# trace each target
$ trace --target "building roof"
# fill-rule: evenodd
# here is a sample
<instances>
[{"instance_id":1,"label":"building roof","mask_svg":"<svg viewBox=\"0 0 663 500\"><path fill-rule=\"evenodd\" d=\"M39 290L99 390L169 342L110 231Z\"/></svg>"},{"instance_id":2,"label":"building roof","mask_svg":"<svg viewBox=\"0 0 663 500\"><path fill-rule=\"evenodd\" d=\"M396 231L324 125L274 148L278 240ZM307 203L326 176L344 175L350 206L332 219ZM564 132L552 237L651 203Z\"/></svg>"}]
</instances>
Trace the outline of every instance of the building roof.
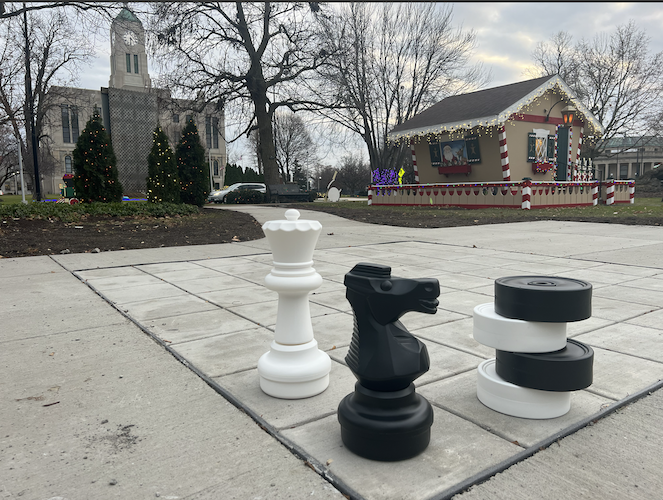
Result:
<instances>
[{"instance_id":1,"label":"building roof","mask_svg":"<svg viewBox=\"0 0 663 500\"><path fill-rule=\"evenodd\" d=\"M115 20L134 22L136 22L142 25L141 21L125 6L116 17Z\"/></svg>"},{"instance_id":2,"label":"building roof","mask_svg":"<svg viewBox=\"0 0 663 500\"><path fill-rule=\"evenodd\" d=\"M643 136L641 137L614 137L606 141L605 148L610 149L634 148L643 147L659 147L663 146L663 138L654 136Z\"/></svg>"},{"instance_id":3,"label":"building roof","mask_svg":"<svg viewBox=\"0 0 663 500\"><path fill-rule=\"evenodd\" d=\"M528 104L548 90L556 86L560 89L586 119L590 127L602 132L603 128L596 117L576 99L569 87L558 75L552 75L446 98L401 124L393 128L388 135L390 140L432 133L442 133L460 129L468 129L478 126L490 126L502 124Z\"/></svg>"}]
</instances>

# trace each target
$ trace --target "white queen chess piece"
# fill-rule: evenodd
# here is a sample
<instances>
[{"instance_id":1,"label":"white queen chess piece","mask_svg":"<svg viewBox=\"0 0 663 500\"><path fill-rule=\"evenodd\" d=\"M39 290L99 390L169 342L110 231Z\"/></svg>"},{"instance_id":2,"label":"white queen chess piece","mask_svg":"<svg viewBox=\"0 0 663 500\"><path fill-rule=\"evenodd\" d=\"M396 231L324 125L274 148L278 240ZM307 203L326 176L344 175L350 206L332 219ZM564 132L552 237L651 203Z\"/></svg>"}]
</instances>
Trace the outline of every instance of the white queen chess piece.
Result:
<instances>
[{"instance_id":1,"label":"white queen chess piece","mask_svg":"<svg viewBox=\"0 0 663 500\"><path fill-rule=\"evenodd\" d=\"M262 355L258 362L261 390L271 396L284 399L298 399L314 396L324 391L328 387L331 361L327 354L319 350L317 342L314 338L310 314L308 294L322 285L322 277L314 270L312 257L322 226L317 220L299 220L300 213L292 208L284 213L287 220L267 221L262 227L272 250L274 267L265 279L266 287L279 294L275 335L268 352Z\"/></svg>"}]
</instances>

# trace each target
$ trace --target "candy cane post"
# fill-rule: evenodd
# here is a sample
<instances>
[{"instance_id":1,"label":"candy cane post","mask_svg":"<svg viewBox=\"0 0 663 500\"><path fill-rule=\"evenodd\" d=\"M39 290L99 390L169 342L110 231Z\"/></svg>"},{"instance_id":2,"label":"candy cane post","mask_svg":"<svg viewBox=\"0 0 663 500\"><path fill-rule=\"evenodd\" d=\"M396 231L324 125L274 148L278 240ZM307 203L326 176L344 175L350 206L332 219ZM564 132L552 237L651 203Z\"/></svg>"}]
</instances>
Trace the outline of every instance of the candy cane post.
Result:
<instances>
[{"instance_id":1,"label":"candy cane post","mask_svg":"<svg viewBox=\"0 0 663 500\"><path fill-rule=\"evenodd\" d=\"M415 151L413 138L412 140L411 138L410 143L412 158L413 167L415 179L415 183L419 184L419 177Z\"/></svg>"},{"instance_id":2,"label":"candy cane post","mask_svg":"<svg viewBox=\"0 0 663 500\"><path fill-rule=\"evenodd\" d=\"M373 191L374 190L370 189L368 191L368 205L372 205L372 199Z\"/></svg>"},{"instance_id":3,"label":"candy cane post","mask_svg":"<svg viewBox=\"0 0 663 500\"><path fill-rule=\"evenodd\" d=\"M506 140L506 132L505 127L506 126L502 125L499 130L499 140L501 159L502 172L504 181L510 181L510 170L508 152Z\"/></svg>"},{"instance_id":4,"label":"candy cane post","mask_svg":"<svg viewBox=\"0 0 663 500\"><path fill-rule=\"evenodd\" d=\"M522 201L521 208L527 210L531 209L531 196L532 190L531 186L532 186L531 180L525 180L522 185L523 186L522 191Z\"/></svg>"},{"instance_id":5,"label":"candy cane post","mask_svg":"<svg viewBox=\"0 0 663 500\"><path fill-rule=\"evenodd\" d=\"M566 179L570 179L572 175L573 170L572 163L572 144L573 138L572 140L573 128L571 124L568 129L568 145L567 168L567 172Z\"/></svg>"},{"instance_id":6,"label":"candy cane post","mask_svg":"<svg viewBox=\"0 0 663 500\"><path fill-rule=\"evenodd\" d=\"M629 183L629 202L630 204L634 204L635 184L633 183Z\"/></svg>"},{"instance_id":7,"label":"candy cane post","mask_svg":"<svg viewBox=\"0 0 663 500\"><path fill-rule=\"evenodd\" d=\"M598 201L599 193L598 195L599 189L599 184L597 181L592 187L592 201L594 206L598 205Z\"/></svg>"},{"instance_id":8,"label":"candy cane post","mask_svg":"<svg viewBox=\"0 0 663 500\"><path fill-rule=\"evenodd\" d=\"M614 188L614 181L613 179L609 179L606 183L606 205L612 205L614 202L614 195L615 197Z\"/></svg>"},{"instance_id":9,"label":"candy cane post","mask_svg":"<svg viewBox=\"0 0 663 500\"><path fill-rule=\"evenodd\" d=\"M576 158L576 162L578 162L580 158L581 152L582 141L583 139L584 127L581 127L580 130L578 142L577 154Z\"/></svg>"}]
</instances>

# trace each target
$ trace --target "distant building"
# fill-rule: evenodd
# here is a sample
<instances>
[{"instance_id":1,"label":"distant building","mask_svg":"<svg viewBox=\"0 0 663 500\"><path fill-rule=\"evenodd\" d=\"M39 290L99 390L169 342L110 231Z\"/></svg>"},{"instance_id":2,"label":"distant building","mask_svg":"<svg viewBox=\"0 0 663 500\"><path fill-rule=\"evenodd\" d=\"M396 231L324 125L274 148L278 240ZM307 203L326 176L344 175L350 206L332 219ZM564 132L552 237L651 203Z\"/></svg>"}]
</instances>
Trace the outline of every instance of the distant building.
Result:
<instances>
[{"instance_id":1,"label":"distant building","mask_svg":"<svg viewBox=\"0 0 663 500\"><path fill-rule=\"evenodd\" d=\"M605 181L611 174L614 179L635 179L652 169L655 165L663 163L663 138L647 136L643 137L616 137L609 140L602 155L593 160L596 171L596 179Z\"/></svg>"},{"instance_id":2,"label":"distant building","mask_svg":"<svg viewBox=\"0 0 663 500\"><path fill-rule=\"evenodd\" d=\"M43 192L59 193L64 173L73 173L73 153L78 137L95 108L99 109L105 128L109 132L116 157L119 175L125 193L145 193L148 170L147 158L152 146L153 132L158 122L167 135L173 151L180 138L182 129L189 118L193 118L197 126L210 168L211 188L217 189L223 186L226 157L224 108L214 104L204 106L195 101L172 98L169 90L152 88L145 45L145 32L141 22L126 6L113 21L110 28L111 53L109 86L96 90L53 86L49 91L49 99L56 104L50 109L45 132L50 140L50 149L55 161L53 170L43 176Z\"/></svg>"}]
</instances>

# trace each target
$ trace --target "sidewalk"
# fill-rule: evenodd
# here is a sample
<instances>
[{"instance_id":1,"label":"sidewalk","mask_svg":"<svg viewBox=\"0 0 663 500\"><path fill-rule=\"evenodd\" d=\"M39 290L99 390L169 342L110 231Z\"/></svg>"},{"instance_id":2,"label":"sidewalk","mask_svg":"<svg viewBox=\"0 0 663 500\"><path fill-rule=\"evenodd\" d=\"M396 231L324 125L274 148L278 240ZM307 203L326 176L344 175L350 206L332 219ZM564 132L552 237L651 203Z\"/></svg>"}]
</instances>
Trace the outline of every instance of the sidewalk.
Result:
<instances>
[{"instance_id":1,"label":"sidewalk","mask_svg":"<svg viewBox=\"0 0 663 500\"><path fill-rule=\"evenodd\" d=\"M364 224L313 211L302 211L301 218L318 219L323 227L313 258L324 284L310 296L313 327L319 345L333 359L330 386L323 394L305 400L285 401L271 398L259 391L256 360L269 349L276 317L277 294L263 287L271 266L271 252L265 238L250 242L0 260L1 375L3 379L0 420L0 498L196 498L343 498L342 492L354 498L448 498L474 483L497 475L456 498L655 498L660 492L662 392L656 392L663 375L663 228L547 221L425 230ZM428 346L432 368L415 383L436 410L430 447L421 455L405 462L383 463L361 459L343 448L335 412L340 399L353 390L354 378L344 362L352 331L351 309L345 297L344 274L359 261L391 265L394 276L438 278L441 290L437 315L408 314L401 321ZM561 418L539 421L520 419L490 411L476 399L476 366L495 352L473 341L471 316L474 305L492 301L494 278L519 274L544 274L585 279L594 285L592 319L569 325L568 335L594 347L594 385L573 394L571 411ZM277 206L232 206L233 210L248 212L260 222L283 218L285 209ZM643 394L644 398L611 414L614 409Z\"/></svg>"}]
</instances>

